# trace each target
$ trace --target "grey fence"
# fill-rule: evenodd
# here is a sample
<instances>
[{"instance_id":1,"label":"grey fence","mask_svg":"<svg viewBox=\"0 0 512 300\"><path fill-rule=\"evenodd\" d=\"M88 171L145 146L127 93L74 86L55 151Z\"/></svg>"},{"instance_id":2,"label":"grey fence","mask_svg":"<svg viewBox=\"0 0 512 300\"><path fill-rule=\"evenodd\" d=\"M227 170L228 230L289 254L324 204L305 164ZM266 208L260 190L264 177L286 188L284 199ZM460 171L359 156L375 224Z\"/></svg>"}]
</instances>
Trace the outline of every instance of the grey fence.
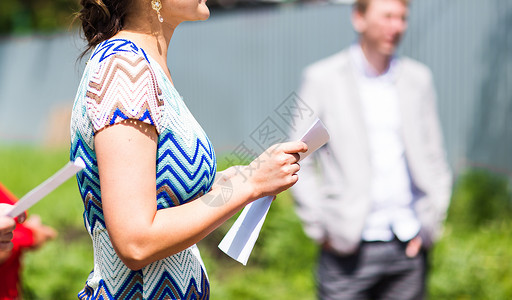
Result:
<instances>
[{"instance_id":1,"label":"grey fence","mask_svg":"<svg viewBox=\"0 0 512 300\"><path fill-rule=\"evenodd\" d=\"M343 4L297 4L262 9L213 13L209 21L182 24L175 33L170 49L169 66L176 86L192 111L208 133L218 152L229 152L246 139L266 119L276 117L274 109L291 94L298 89L301 71L308 64L338 51L354 42L355 38L350 22L351 7ZM438 91L439 107L450 163L456 171L471 164L482 165L507 173L512 170L512 119L507 117L512 108L512 86L509 82L512 66L512 0L416 0L412 2L409 29L399 53L424 62L433 70ZM36 36L0 39L0 143L23 142L40 143L57 130L67 133L67 126L55 121L58 115L69 110L85 61L75 62L84 44L74 31L47 36Z\"/></svg>"}]
</instances>

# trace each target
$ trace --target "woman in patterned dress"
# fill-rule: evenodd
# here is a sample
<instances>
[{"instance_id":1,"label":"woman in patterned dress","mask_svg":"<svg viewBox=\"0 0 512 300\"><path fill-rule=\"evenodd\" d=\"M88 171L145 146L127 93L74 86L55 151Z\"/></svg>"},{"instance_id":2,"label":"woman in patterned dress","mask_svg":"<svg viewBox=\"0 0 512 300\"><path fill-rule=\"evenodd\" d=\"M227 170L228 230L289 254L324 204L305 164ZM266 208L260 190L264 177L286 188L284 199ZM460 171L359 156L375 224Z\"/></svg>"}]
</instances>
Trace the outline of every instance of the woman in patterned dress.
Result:
<instances>
[{"instance_id":1,"label":"woman in patterned dress","mask_svg":"<svg viewBox=\"0 0 512 300\"><path fill-rule=\"evenodd\" d=\"M232 167L216 174L216 162L213 148L205 133L190 113L174 86L166 64L168 47L174 31L181 22L208 19L209 11L204 0L81 0L82 9L79 15L91 55L83 75L74 103L71 127L71 160L82 157L87 167L76 176L84 205L84 222L93 242L94 254L94 267L78 297L82 299L209 299L209 283L199 253L195 244L250 202L264 196L275 195L293 185L298 179L298 152L305 152L307 147L303 142L289 142L271 148L247 166Z\"/></svg>"}]
</instances>

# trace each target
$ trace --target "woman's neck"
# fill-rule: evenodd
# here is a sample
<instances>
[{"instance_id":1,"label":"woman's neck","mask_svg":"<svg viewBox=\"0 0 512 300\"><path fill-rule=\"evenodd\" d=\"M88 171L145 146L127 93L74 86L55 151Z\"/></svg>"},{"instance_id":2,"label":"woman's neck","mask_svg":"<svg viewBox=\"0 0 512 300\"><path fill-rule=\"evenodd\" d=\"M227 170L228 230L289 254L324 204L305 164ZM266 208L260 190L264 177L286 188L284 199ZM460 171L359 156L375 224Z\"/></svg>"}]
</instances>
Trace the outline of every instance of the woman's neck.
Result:
<instances>
[{"instance_id":1,"label":"woman's neck","mask_svg":"<svg viewBox=\"0 0 512 300\"><path fill-rule=\"evenodd\" d=\"M167 66L167 59L168 49L174 30L169 28L164 28L165 23L161 23L157 24L148 24L144 27L131 25L132 26L127 26L113 37L118 38L123 38L132 41L141 48L160 65L171 81L172 82L171 76Z\"/></svg>"}]
</instances>

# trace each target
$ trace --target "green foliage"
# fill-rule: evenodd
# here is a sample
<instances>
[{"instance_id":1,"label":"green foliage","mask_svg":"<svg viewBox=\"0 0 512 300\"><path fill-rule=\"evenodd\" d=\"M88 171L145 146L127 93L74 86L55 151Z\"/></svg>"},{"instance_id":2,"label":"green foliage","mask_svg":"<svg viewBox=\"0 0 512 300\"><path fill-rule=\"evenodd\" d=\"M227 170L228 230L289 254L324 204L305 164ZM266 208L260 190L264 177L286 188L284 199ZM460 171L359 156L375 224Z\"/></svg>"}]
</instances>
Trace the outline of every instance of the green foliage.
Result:
<instances>
[{"instance_id":1,"label":"green foliage","mask_svg":"<svg viewBox=\"0 0 512 300\"><path fill-rule=\"evenodd\" d=\"M510 299L512 295L512 230L512 213L510 187L508 178L482 169L476 169L465 172L456 182L447 221L445 233L442 240L435 246L431 259L433 268L430 278L430 293L432 299Z\"/></svg>"},{"instance_id":2,"label":"green foliage","mask_svg":"<svg viewBox=\"0 0 512 300\"><path fill-rule=\"evenodd\" d=\"M464 229L452 230L453 226L448 226L447 232L441 242L437 244L432 253L432 272L429 283L431 299L512 299L512 254L510 250L512 245L512 221L502 223L497 221L495 225L475 230Z\"/></svg>"},{"instance_id":3,"label":"green foliage","mask_svg":"<svg viewBox=\"0 0 512 300\"><path fill-rule=\"evenodd\" d=\"M509 184L506 178L480 170L471 170L459 177L455 189L444 236L431 253L431 273L429 279L429 299L512 299L512 225ZM229 258L216 247L236 217L234 217L199 244L206 265L211 283L211 299L307 299L314 299L315 294L313 273L317 248L304 234L299 220L295 214L291 195L285 192L273 203L259 238L248 263L245 267ZM93 257L90 239L83 225L82 206L75 180L69 180L31 209L30 213L41 215L43 222L56 228L59 232L58 238L36 251L28 252L24 255L23 285L25 299L75 299L93 266ZM55 150L36 147L5 147L0 147L0 181L18 196L22 196L60 168L67 162L69 156L66 149Z\"/></svg>"},{"instance_id":4,"label":"green foliage","mask_svg":"<svg viewBox=\"0 0 512 300\"><path fill-rule=\"evenodd\" d=\"M83 206L78 190L76 180L72 179L67 181L30 210L29 215L34 214L39 215L44 223L57 229L59 235L57 239L48 243L38 250L26 252L24 256L23 285L25 299L76 299L77 292L83 287L85 280L93 265L93 257L90 239L84 227L82 217ZM19 198L41 183L66 164L69 159L69 153L64 149L46 149L31 147L0 147L0 181Z\"/></svg>"},{"instance_id":5,"label":"green foliage","mask_svg":"<svg viewBox=\"0 0 512 300\"><path fill-rule=\"evenodd\" d=\"M281 193L272 205L259 237L247 265L243 266L230 258L218 250L217 245L230 227L231 221L219 228L220 233L208 238L199 244L211 279L212 299L281 299L285 300L306 299L314 299L313 267L316 254L316 247L304 234L299 220L294 213L292 199L289 193Z\"/></svg>"},{"instance_id":6,"label":"green foliage","mask_svg":"<svg viewBox=\"0 0 512 300\"><path fill-rule=\"evenodd\" d=\"M2 0L0 3L0 34L11 34L9 33L20 34L29 33L33 31L42 32L49 32L57 29L68 28L72 22L74 13L78 11L79 0Z\"/></svg>"},{"instance_id":7,"label":"green foliage","mask_svg":"<svg viewBox=\"0 0 512 300\"><path fill-rule=\"evenodd\" d=\"M468 228L477 228L496 221L497 220L504 220L512 218L512 207L511 196L509 188L509 182L507 177L492 173L483 169L474 169L463 174L455 184L449 215L451 223L457 226Z\"/></svg>"}]
</instances>

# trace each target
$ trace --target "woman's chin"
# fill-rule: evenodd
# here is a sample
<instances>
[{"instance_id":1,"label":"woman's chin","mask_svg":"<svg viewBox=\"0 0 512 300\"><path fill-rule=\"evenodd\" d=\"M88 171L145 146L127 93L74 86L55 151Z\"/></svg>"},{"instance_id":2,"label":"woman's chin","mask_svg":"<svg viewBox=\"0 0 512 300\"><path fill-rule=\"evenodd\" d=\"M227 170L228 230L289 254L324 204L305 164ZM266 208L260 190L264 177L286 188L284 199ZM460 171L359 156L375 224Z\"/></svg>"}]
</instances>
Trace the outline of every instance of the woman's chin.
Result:
<instances>
[{"instance_id":1,"label":"woman's chin","mask_svg":"<svg viewBox=\"0 0 512 300\"><path fill-rule=\"evenodd\" d=\"M203 9L203 7L201 7L199 18L199 20L203 20L201 21L207 20L210 16L210 11L209 9L205 4Z\"/></svg>"}]
</instances>

